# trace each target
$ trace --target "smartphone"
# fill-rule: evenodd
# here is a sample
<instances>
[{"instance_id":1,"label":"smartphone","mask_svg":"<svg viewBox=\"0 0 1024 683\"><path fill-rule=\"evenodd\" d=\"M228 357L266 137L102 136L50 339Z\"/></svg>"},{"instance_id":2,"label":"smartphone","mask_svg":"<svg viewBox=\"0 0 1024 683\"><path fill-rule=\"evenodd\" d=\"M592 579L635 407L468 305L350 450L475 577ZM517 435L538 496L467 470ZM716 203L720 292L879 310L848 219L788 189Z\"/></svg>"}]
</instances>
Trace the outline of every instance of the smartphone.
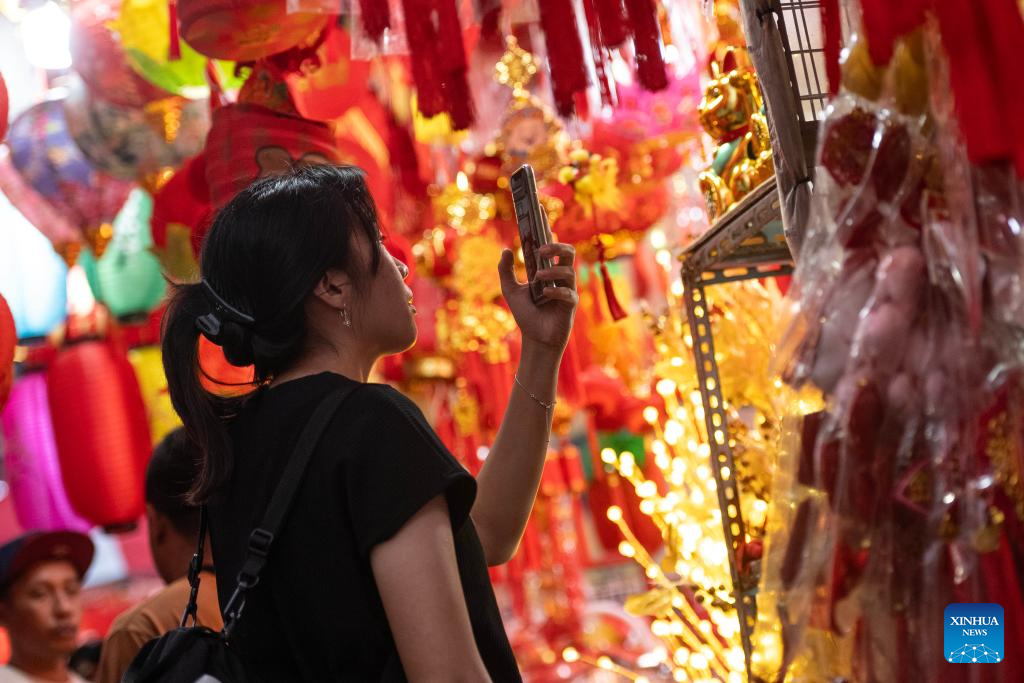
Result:
<instances>
[{"instance_id":1,"label":"smartphone","mask_svg":"<svg viewBox=\"0 0 1024 683\"><path fill-rule=\"evenodd\" d=\"M551 242L552 238L546 215L540 204L534 172L530 164L524 164L510 176L510 185L531 295L534 303L540 305L550 300L542 294L545 287L557 285L555 281L539 281L536 277L537 271L554 265L552 258L541 258L539 252L540 247Z\"/></svg>"}]
</instances>

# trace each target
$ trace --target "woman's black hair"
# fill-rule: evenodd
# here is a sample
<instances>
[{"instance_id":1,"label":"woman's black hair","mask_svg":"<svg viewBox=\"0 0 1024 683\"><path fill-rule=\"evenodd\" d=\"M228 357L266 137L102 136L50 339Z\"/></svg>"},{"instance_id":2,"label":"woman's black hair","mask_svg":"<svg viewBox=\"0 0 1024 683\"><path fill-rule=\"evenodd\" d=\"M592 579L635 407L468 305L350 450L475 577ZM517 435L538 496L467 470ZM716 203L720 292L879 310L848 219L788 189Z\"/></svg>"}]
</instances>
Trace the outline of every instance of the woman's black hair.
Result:
<instances>
[{"instance_id":1,"label":"woman's black hair","mask_svg":"<svg viewBox=\"0 0 1024 683\"><path fill-rule=\"evenodd\" d=\"M226 397L208 392L202 385L198 349L200 333L222 348L228 361L238 367L255 366L255 384L261 387L292 365L305 348L308 333L304 303L327 270L336 268L347 273L358 290L369 274L355 255L353 238L361 235L374 245L380 235L376 209L361 170L355 167L319 165L293 169L286 174L258 180L234 198L218 212L205 239L200 256L201 283L175 285L163 323L162 355L171 399L191 439L204 454L200 474L190 493L191 502L205 502L231 474L232 456L227 426L249 395ZM374 248L371 266L374 273L380 265L379 250Z\"/></svg>"}]
</instances>

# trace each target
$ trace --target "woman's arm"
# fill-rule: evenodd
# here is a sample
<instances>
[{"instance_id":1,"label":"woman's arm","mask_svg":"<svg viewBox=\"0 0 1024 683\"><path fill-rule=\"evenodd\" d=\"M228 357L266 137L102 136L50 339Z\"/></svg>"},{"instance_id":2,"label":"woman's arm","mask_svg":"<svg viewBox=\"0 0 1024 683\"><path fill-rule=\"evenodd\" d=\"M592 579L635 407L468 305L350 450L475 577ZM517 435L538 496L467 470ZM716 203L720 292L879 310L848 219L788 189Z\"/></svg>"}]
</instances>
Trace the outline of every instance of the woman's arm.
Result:
<instances>
[{"instance_id":1,"label":"woman's arm","mask_svg":"<svg viewBox=\"0 0 1024 683\"><path fill-rule=\"evenodd\" d=\"M412 683L492 683L477 649L459 576L447 503L443 495L438 495L416 512L392 538L374 547L370 554L371 567L407 679Z\"/></svg>"},{"instance_id":2,"label":"woman's arm","mask_svg":"<svg viewBox=\"0 0 1024 683\"><path fill-rule=\"evenodd\" d=\"M559 364L572 327L578 297L575 286L574 248L563 244L549 244L540 248L542 257L557 257L558 265L536 272L537 279L560 281L564 286L545 289L545 294L553 301L541 306L535 305L530 297L528 285L519 283L513 273L511 252L504 252L499 268L503 292L522 332L523 344L517 375L520 385L514 384L498 434L477 478L478 491L471 515L480 537L488 564L493 566L508 561L516 551L534 503L542 473L548 445L552 414L544 405L554 402Z\"/></svg>"}]
</instances>

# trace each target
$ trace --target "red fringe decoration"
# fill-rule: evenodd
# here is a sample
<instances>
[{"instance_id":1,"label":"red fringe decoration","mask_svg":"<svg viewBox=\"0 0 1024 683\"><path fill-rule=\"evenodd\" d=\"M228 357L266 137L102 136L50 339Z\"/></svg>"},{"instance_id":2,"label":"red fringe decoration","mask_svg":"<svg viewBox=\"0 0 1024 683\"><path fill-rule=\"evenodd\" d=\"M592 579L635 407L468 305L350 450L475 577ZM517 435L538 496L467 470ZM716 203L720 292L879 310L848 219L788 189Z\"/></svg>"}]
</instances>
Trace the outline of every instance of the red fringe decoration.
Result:
<instances>
[{"instance_id":1,"label":"red fringe decoration","mask_svg":"<svg viewBox=\"0 0 1024 683\"><path fill-rule=\"evenodd\" d=\"M842 44L842 33L839 0L823 0L821 7L821 19L824 30L824 54L829 85L829 94L834 97L839 91L841 79L840 65L839 61Z\"/></svg>"},{"instance_id":2,"label":"red fringe decoration","mask_svg":"<svg viewBox=\"0 0 1024 683\"><path fill-rule=\"evenodd\" d=\"M583 0L584 7L591 45L591 50L600 91L602 104L609 106L614 105L611 89L611 84L606 71L607 52L603 44L602 29L599 23L595 6L595 0Z\"/></svg>"},{"instance_id":3,"label":"red fringe decoration","mask_svg":"<svg viewBox=\"0 0 1024 683\"><path fill-rule=\"evenodd\" d=\"M445 46L440 50L443 84L442 86L447 105L446 109L451 115L453 129L458 130L469 128L474 120L473 102L467 79L467 62L465 54L462 29L459 18L456 0L435 0L438 14L438 46Z\"/></svg>"},{"instance_id":4,"label":"red fringe decoration","mask_svg":"<svg viewBox=\"0 0 1024 683\"><path fill-rule=\"evenodd\" d=\"M389 4L388 0L359 0L362 23L367 34L376 42L380 41L384 31L390 26L390 17Z\"/></svg>"},{"instance_id":5,"label":"red fringe decoration","mask_svg":"<svg viewBox=\"0 0 1024 683\"><path fill-rule=\"evenodd\" d=\"M169 24L169 37L168 60L173 61L180 60L181 56L177 0L168 0Z\"/></svg>"},{"instance_id":6,"label":"red fringe decoration","mask_svg":"<svg viewBox=\"0 0 1024 683\"><path fill-rule=\"evenodd\" d=\"M467 69L461 29L455 0L403 0L405 15L409 20L405 23L410 54L410 63L417 94L418 107L423 116L431 117L444 112L451 114L453 129L469 128L475 118L466 73ZM429 19L435 12L438 18L437 29Z\"/></svg>"},{"instance_id":7,"label":"red fringe decoration","mask_svg":"<svg viewBox=\"0 0 1024 683\"><path fill-rule=\"evenodd\" d=\"M602 42L608 48L618 47L624 42L628 35L628 27L626 14L621 0L592 0L596 7Z\"/></svg>"},{"instance_id":8,"label":"red fringe decoration","mask_svg":"<svg viewBox=\"0 0 1024 683\"><path fill-rule=\"evenodd\" d=\"M662 53L661 37L656 5L653 0L626 0L626 7L633 32L637 64L637 73L640 84L648 91L658 91L667 87L668 81L665 62Z\"/></svg>"},{"instance_id":9,"label":"red fringe decoration","mask_svg":"<svg viewBox=\"0 0 1024 683\"><path fill-rule=\"evenodd\" d=\"M618 300L614 290L614 286L607 268L603 245L597 240L598 255L599 257L599 268L606 300L612 319L616 321L622 320L628 316Z\"/></svg>"},{"instance_id":10,"label":"red fringe decoration","mask_svg":"<svg viewBox=\"0 0 1024 683\"><path fill-rule=\"evenodd\" d=\"M572 0L543 0L540 4L541 22L545 37L555 102L560 115L567 117L574 113L574 93L585 90L588 84L582 45L580 38Z\"/></svg>"}]
</instances>

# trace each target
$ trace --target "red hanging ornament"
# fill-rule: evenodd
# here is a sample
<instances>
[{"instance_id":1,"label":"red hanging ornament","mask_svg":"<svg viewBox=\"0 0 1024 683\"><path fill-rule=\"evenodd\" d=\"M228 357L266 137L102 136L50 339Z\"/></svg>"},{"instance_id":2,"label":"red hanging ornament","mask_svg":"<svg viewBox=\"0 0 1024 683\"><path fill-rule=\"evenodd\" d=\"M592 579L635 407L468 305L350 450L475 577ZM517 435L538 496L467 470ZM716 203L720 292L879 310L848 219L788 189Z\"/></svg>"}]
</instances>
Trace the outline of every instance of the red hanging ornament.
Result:
<instances>
[{"instance_id":1,"label":"red hanging ornament","mask_svg":"<svg viewBox=\"0 0 1024 683\"><path fill-rule=\"evenodd\" d=\"M613 283L607 268L604 247L598 238L595 242L598 251L599 261L599 270L602 281L603 289L609 312L613 320L618 321L627 317L628 315L619 302L615 293Z\"/></svg>"},{"instance_id":2,"label":"red hanging ornament","mask_svg":"<svg viewBox=\"0 0 1024 683\"><path fill-rule=\"evenodd\" d=\"M250 61L281 53L314 38L332 19L331 15L314 12L289 12L286 0L176 0L182 38L198 52L212 58L239 61Z\"/></svg>"},{"instance_id":3,"label":"red hanging ornament","mask_svg":"<svg viewBox=\"0 0 1024 683\"><path fill-rule=\"evenodd\" d=\"M181 54L178 11L178 4L177 0L168 0L169 34L168 61L175 61L180 60Z\"/></svg>"},{"instance_id":4,"label":"red hanging ornament","mask_svg":"<svg viewBox=\"0 0 1024 683\"><path fill-rule=\"evenodd\" d=\"M128 359L111 345L100 341L84 341L71 346L59 354L49 370L47 382L50 407L64 484L75 511L90 522L111 530L132 529L144 511L143 486L144 474L151 447L150 434L145 405L132 367Z\"/></svg>"},{"instance_id":5,"label":"red hanging ornament","mask_svg":"<svg viewBox=\"0 0 1024 683\"><path fill-rule=\"evenodd\" d=\"M596 8L602 43L606 48L612 48L620 46L628 36L628 23L622 0L593 0Z\"/></svg>"},{"instance_id":6,"label":"red hanging ornament","mask_svg":"<svg viewBox=\"0 0 1024 683\"><path fill-rule=\"evenodd\" d=\"M646 89L653 92L664 89L668 84L666 66L662 52L662 45L657 6L653 0L625 0L626 7L633 30L633 37L637 63L637 73L640 84Z\"/></svg>"},{"instance_id":7,"label":"red hanging ornament","mask_svg":"<svg viewBox=\"0 0 1024 683\"><path fill-rule=\"evenodd\" d=\"M578 26L572 0L546 0L540 3L540 17L545 36L554 97L557 109L560 115L567 117L572 115L575 109L574 93L586 90L588 83L582 45L578 31Z\"/></svg>"},{"instance_id":8,"label":"red hanging ornament","mask_svg":"<svg viewBox=\"0 0 1024 683\"><path fill-rule=\"evenodd\" d=\"M363 27L367 34L376 42L380 41L384 32L390 26L390 13L388 0L359 0L359 6Z\"/></svg>"}]
</instances>

